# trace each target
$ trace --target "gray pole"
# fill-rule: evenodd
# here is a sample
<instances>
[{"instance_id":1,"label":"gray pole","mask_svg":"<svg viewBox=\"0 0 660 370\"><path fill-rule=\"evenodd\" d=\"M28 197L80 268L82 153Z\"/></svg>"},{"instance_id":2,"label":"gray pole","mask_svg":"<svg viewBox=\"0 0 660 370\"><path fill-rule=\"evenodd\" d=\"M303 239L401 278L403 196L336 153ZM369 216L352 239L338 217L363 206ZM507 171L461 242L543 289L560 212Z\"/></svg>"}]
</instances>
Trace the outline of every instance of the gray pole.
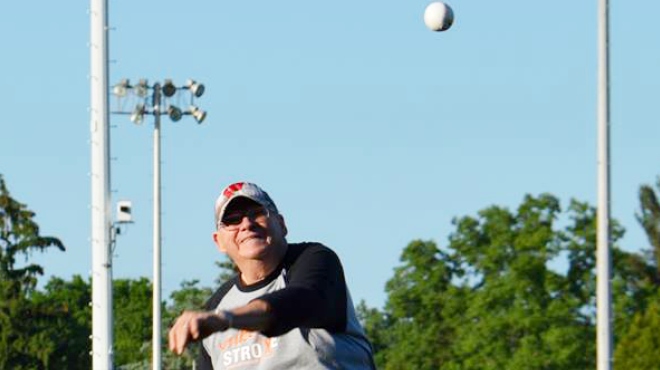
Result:
<instances>
[{"instance_id":1,"label":"gray pole","mask_svg":"<svg viewBox=\"0 0 660 370\"><path fill-rule=\"evenodd\" d=\"M152 358L153 370L161 370L161 196L160 192L161 178L161 156L160 143L161 139L160 132L161 94L161 87L159 83L154 84L154 113L155 119L153 136L154 146L154 155L153 159L154 175L153 187L154 199L153 218L154 216L153 237L153 304L152 342L153 347L152 352Z\"/></svg>"},{"instance_id":2,"label":"gray pole","mask_svg":"<svg viewBox=\"0 0 660 370\"><path fill-rule=\"evenodd\" d=\"M597 370L610 370L612 366L612 348L613 344L611 324L611 281L610 220L610 188L609 114L609 17L608 0L599 0L598 19L598 149L598 196L597 219Z\"/></svg>"},{"instance_id":3,"label":"gray pole","mask_svg":"<svg viewBox=\"0 0 660 370\"><path fill-rule=\"evenodd\" d=\"M111 215L110 210L110 177L109 150L110 144L108 98L108 8L106 0L90 0L90 62L91 66L90 75L90 107L91 119L90 123L91 143L91 237L92 259L92 366L94 370L109 370L113 368L112 305L112 264L110 246Z\"/></svg>"}]
</instances>

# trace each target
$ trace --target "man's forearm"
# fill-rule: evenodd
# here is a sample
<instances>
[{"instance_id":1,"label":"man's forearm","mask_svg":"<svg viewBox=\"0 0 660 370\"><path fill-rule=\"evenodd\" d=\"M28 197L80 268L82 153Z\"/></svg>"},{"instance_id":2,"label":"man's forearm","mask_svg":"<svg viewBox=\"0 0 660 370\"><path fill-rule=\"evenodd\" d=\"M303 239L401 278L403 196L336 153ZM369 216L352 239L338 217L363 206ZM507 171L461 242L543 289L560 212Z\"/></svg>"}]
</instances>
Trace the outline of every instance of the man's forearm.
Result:
<instances>
[{"instance_id":1,"label":"man's forearm","mask_svg":"<svg viewBox=\"0 0 660 370\"><path fill-rule=\"evenodd\" d=\"M272 324L273 319L272 317L269 303L263 300L256 299L245 305L228 311L233 316L231 326L234 328L243 329L251 331L263 331L268 329Z\"/></svg>"}]
</instances>

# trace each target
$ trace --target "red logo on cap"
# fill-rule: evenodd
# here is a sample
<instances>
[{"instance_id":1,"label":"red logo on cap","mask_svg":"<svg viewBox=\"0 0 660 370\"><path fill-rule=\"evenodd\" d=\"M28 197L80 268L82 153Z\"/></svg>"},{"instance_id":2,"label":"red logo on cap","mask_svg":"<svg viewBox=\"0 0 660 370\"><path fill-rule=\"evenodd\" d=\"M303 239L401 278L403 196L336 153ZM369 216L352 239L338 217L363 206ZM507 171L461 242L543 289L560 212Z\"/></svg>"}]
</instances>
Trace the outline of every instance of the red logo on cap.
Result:
<instances>
[{"instance_id":1,"label":"red logo on cap","mask_svg":"<svg viewBox=\"0 0 660 370\"><path fill-rule=\"evenodd\" d=\"M243 181L238 183L235 183L230 185L224 190L223 195L224 197L229 198L237 191L241 190L244 185Z\"/></svg>"}]
</instances>

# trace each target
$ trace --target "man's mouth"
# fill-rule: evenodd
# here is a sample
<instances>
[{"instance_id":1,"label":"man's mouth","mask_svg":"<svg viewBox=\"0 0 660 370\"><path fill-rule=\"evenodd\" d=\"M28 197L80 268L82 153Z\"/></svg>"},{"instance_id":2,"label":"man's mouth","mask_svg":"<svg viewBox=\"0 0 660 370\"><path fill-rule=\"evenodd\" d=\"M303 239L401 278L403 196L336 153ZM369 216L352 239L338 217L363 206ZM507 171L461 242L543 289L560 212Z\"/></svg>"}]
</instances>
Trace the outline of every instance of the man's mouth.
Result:
<instances>
[{"instance_id":1,"label":"man's mouth","mask_svg":"<svg viewBox=\"0 0 660 370\"><path fill-rule=\"evenodd\" d=\"M241 240L240 243L242 244L244 243L252 240L255 239L261 240L262 238L258 235L251 235Z\"/></svg>"}]
</instances>

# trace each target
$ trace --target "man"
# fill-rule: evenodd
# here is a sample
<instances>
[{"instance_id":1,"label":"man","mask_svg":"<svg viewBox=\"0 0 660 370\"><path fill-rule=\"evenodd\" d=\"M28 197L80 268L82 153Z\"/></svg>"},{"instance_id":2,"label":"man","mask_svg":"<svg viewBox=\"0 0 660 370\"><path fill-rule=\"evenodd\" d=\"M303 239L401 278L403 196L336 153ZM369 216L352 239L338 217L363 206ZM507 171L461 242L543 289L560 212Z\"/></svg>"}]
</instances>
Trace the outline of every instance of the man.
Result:
<instances>
[{"instance_id":1,"label":"man","mask_svg":"<svg viewBox=\"0 0 660 370\"><path fill-rule=\"evenodd\" d=\"M216 230L213 234L213 240L221 252L227 254L237 267L239 273L221 286L207 302L206 311L186 311L176 321L169 333L169 349L180 355L190 341L201 341L201 352L198 364L201 369L374 369L371 346L357 320L340 261L334 252L319 243L287 243L287 230L284 219L267 193L253 183L239 182L228 186L217 199L215 206Z\"/></svg>"}]
</instances>

